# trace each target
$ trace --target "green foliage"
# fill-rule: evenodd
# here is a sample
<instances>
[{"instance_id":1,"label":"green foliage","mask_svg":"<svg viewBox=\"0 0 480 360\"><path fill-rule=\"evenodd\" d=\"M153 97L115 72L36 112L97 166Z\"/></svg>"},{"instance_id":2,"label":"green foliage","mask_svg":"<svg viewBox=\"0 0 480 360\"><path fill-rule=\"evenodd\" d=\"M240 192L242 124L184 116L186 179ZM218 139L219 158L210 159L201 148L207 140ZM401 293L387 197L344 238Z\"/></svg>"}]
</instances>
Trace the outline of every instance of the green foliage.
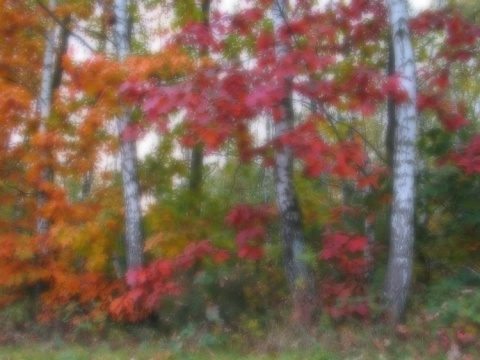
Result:
<instances>
[{"instance_id":1,"label":"green foliage","mask_svg":"<svg viewBox=\"0 0 480 360\"><path fill-rule=\"evenodd\" d=\"M457 167L448 161L450 154L454 152L459 143L465 143L473 129L467 129L457 134L450 134L434 126L422 136L419 142L419 148L425 156L423 160L427 166L423 167L418 176L417 209L417 255L420 261L416 264L420 279L428 281L438 281L450 276L461 266L476 268L480 265L479 260L480 244L478 240L480 233L480 209L477 199L480 186L480 178L478 174L467 175Z\"/></svg>"},{"instance_id":2,"label":"green foliage","mask_svg":"<svg viewBox=\"0 0 480 360\"><path fill-rule=\"evenodd\" d=\"M465 327L473 328L477 334L480 330L480 275L469 268L463 267L457 272L456 276L443 279L430 287L426 297L429 310L438 316L439 322L443 325L456 328Z\"/></svg>"},{"instance_id":3,"label":"green foliage","mask_svg":"<svg viewBox=\"0 0 480 360\"><path fill-rule=\"evenodd\" d=\"M26 326L31 322L32 318L32 312L30 308L31 306L31 302L27 300L22 301L17 301L5 308L0 311L0 332L13 332Z\"/></svg>"},{"instance_id":4,"label":"green foliage","mask_svg":"<svg viewBox=\"0 0 480 360\"><path fill-rule=\"evenodd\" d=\"M235 260L220 265L213 263L205 263L202 269L193 269L186 274L184 281L188 284L183 294L174 298L166 299L158 309L155 315L160 329L170 333L175 332L179 329L190 329L193 336L197 337L197 331L204 332L213 336L210 340L206 339L205 342L221 342L221 335L225 331L243 334L245 336L264 334L266 327L273 318L277 307L285 299L286 291L282 276L281 270L268 260L261 263L254 263L247 261L239 263ZM231 266L236 263L236 272L231 273Z\"/></svg>"},{"instance_id":5,"label":"green foliage","mask_svg":"<svg viewBox=\"0 0 480 360\"><path fill-rule=\"evenodd\" d=\"M197 5L195 0L180 0L178 1L173 1L173 8L175 20L174 22L175 26L181 27L193 21L197 21L198 22L202 21L202 15L201 8Z\"/></svg>"}]
</instances>

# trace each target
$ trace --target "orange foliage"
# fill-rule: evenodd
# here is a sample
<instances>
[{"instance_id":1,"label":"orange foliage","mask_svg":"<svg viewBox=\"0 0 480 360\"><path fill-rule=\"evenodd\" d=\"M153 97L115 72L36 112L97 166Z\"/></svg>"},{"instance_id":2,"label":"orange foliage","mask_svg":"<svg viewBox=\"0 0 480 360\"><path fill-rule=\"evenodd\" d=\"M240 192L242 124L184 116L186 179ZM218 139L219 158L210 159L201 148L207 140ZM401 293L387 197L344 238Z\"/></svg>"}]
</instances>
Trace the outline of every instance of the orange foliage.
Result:
<instances>
[{"instance_id":1,"label":"orange foliage","mask_svg":"<svg viewBox=\"0 0 480 360\"><path fill-rule=\"evenodd\" d=\"M85 317L105 317L113 296L122 291L124 284L117 278L122 275L116 259L123 251L122 236L123 222L122 195L115 178L115 169L99 167L100 158L118 152L118 137L110 128L114 119L124 105L118 90L126 79L170 81L186 74L194 67L186 52L175 46L168 47L164 52L147 56L132 56L122 64L99 53L82 62L76 61L72 49L61 60L63 74L61 86L53 95L52 113L50 118L42 120L46 129L40 132L36 101L38 97L45 44L45 30L55 24L45 10L32 3L10 0L0 0L0 112L2 119L0 130L0 169L2 176L0 187L0 273L0 307L5 306L38 288L42 289L39 320L48 321L61 317L64 310L75 303L75 316L69 320L74 323ZM58 19L71 17L72 21L96 21L95 6L90 0L60 3L53 12ZM49 233L36 237L36 222L39 216L49 221ZM85 173L93 173L91 192L80 195ZM47 180L42 178L43 170L48 167L54 176ZM38 208L37 196L41 191L45 196L46 202Z\"/></svg>"}]
</instances>

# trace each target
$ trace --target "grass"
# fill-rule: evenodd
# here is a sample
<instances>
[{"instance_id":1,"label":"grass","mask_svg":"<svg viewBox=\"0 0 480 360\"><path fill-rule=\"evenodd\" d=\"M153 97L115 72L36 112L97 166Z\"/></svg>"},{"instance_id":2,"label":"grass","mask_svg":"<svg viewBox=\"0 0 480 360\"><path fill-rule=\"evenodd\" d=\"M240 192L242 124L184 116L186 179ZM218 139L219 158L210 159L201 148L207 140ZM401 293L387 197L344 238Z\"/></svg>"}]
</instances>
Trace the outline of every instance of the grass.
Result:
<instances>
[{"instance_id":1,"label":"grass","mask_svg":"<svg viewBox=\"0 0 480 360\"><path fill-rule=\"evenodd\" d=\"M177 359L198 360L264 359L295 360L309 359L314 360L368 360L447 359L447 351L440 350L432 354L430 350L431 339L427 337L415 336L404 338L384 328L358 325L342 326L313 334L293 334L288 329L274 328L267 334L254 340L245 336L231 335L223 344L211 346L202 344L202 334L187 337L180 335L167 339L161 339L157 336L139 334L144 340L117 332L107 340L90 340L82 345L79 340L73 341L64 340L57 336L49 340L25 340L9 345L0 346L0 360L111 360L115 359L122 360L173 360ZM477 359L472 354L464 359ZM463 356L469 352L462 349Z\"/></svg>"},{"instance_id":2,"label":"grass","mask_svg":"<svg viewBox=\"0 0 480 360\"><path fill-rule=\"evenodd\" d=\"M20 345L0 347L0 360L88 360L134 360L172 360L176 359L195 360L205 360L216 359L220 360L243 359L248 360L261 359L270 360L277 359L284 360L291 359L334 360L340 358L334 354L323 351L310 349L306 350L292 350L281 353L269 354L263 354L256 352L249 354L243 354L236 349L230 352L227 348L221 349L174 350L165 348L161 343L154 343L150 344L142 344L134 346L129 346L119 349L113 349L107 344L99 344L92 346L68 345L54 346L51 344L33 344L18 346Z\"/></svg>"},{"instance_id":3,"label":"grass","mask_svg":"<svg viewBox=\"0 0 480 360\"><path fill-rule=\"evenodd\" d=\"M167 339L151 326L123 326L107 323L102 333L90 328L84 328L78 332L63 333L60 331L48 333L34 328L20 332L11 327L9 331L0 333L0 360L108 360L112 359L140 360L144 359L159 360L208 360L212 359L227 360L235 359L326 360L391 360L450 359L467 360L480 359L480 342L458 348L458 357L448 357L449 349L442 347L439 337L440 324L430 323L419 317L413 317L404 328L393 330L384 324L359 322L335 323L322 319L317 328L308 333L295 331L284 325L272 325L267 329L255 328L239 333L224 333L225 329L190 325ZM444 328L453 342L455 338L454 328Z\"/></svg>"},{"instance_id":4,"label":"grass","mask_svg":"<svg viewBox=\"0 0 480 360\"><path fill-rule=\"evenodd\" d=\"M23 349L11 348L1 349L0 359L5 360L88 360L92 359L97 360L134 360L140 360L145 359L158 360L183 359L187 360L192 359L204 360L211 359L225 360L238 359L252 360L257 359L278 359L282 360L293 359L310 359L327 360L331 358L326 355L317 355L310 353L300 352L275 355L255 354L257 355L243 355L235 353L221 352L208 352L173 354L166 351L152 348L144 349L116 350L112 351L104 347L87 349L75 346L69 348L53 350L51 349Z\"/></svg>"}]
</instances>

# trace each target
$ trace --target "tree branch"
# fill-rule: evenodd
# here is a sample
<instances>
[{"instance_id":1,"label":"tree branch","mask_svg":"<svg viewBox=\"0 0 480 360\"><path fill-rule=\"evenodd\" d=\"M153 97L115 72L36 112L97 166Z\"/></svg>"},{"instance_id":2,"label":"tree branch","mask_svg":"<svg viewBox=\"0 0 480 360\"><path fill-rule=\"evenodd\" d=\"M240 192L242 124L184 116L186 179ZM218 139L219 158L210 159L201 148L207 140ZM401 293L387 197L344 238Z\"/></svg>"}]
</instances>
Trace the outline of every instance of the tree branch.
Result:
<instances>
[{"instance_id":1,"label":"tree branch","mask_svg":"<svg viewBox=\"0 0 480 360\"><path fill-rule=\"evenodd\" d=\"M79 42L93 53L97 52L96 51L93 47L89 45L87 41L82 37L68 28L64 22L60 19L44 4L43 4L41 0L36 0L36 2L54 21L65 31L71 36L77 39Z\"/></svg>"}]
</instances>

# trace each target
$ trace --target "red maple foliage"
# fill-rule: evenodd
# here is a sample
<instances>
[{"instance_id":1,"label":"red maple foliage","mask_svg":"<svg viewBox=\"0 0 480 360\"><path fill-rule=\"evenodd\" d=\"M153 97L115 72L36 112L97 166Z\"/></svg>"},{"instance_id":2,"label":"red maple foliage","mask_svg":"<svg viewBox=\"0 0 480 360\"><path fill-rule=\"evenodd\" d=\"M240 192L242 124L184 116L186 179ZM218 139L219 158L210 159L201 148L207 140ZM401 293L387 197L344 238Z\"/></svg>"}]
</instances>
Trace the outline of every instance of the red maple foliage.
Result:
<instances>
[{"instance_id":1,"label":"red maple foliage","mask_svg":"<svg viewBox=\"0 0 480 360\"><path fill-rule=\"evenodd\" d=\"M182 254L173 259L161 259L151 262L149 265L128 271L125 278L126 279L127 289L122 295L114 299L110 305L110 313L113 318L117 320L135 322L146 318L160 306L163 299L170 296L177 296L183 293L183 287L181 279L181 273L191 268L196 263L201 261L207 257L211 257L217 263L225 262L229 257L228 251L216 248L207 239L196 243L189 244L185 249Z\"/></svg>"},{"instance_id":2,"label":"red maple foliage","mask_svg":"<svg viewBox=\"0 0 480 360\"><path fill-rule=\"evenodd\" d=\"M368 319L370 315L370 308L366 296L366 290L367 288L364 277L366 266L365 258L363 256L367 243L367 237L337 231L324 234L323 239L323 248L318 257L319 259L327 262L332 272L328 278L323 280L320 293L324 310L334 319L340 319L351 316L357 316L363 319Z\"/></svg>"},{"instance_id":3,"label":"red maple foliage","mask_svg":"<svg viewBox=\"0 0 480 360\"><path fill-rule=\"evenodd\" d=\"M475 174L480 173L480 135L476 135L471 141L470 143L466 145L463 149L457 152L450 155L451 160L467 174Z\"/></svg>"},{"instance_id":4,"label":"red maple foliage","mask_svg":"<svg viewBox=\"0 0 480 360\"><path fill-rule=\"evenodd\" d=\"M231 209L226 218L226 222L230 227L234 228L237 233L235 238L238 248L238 257L256 261L263 259L264 253L263 245L267 237L267 226L272 220L275 213L274 208L268 204L255 207L248 204L240 204Z\"/></svg>"}]
</instances>

